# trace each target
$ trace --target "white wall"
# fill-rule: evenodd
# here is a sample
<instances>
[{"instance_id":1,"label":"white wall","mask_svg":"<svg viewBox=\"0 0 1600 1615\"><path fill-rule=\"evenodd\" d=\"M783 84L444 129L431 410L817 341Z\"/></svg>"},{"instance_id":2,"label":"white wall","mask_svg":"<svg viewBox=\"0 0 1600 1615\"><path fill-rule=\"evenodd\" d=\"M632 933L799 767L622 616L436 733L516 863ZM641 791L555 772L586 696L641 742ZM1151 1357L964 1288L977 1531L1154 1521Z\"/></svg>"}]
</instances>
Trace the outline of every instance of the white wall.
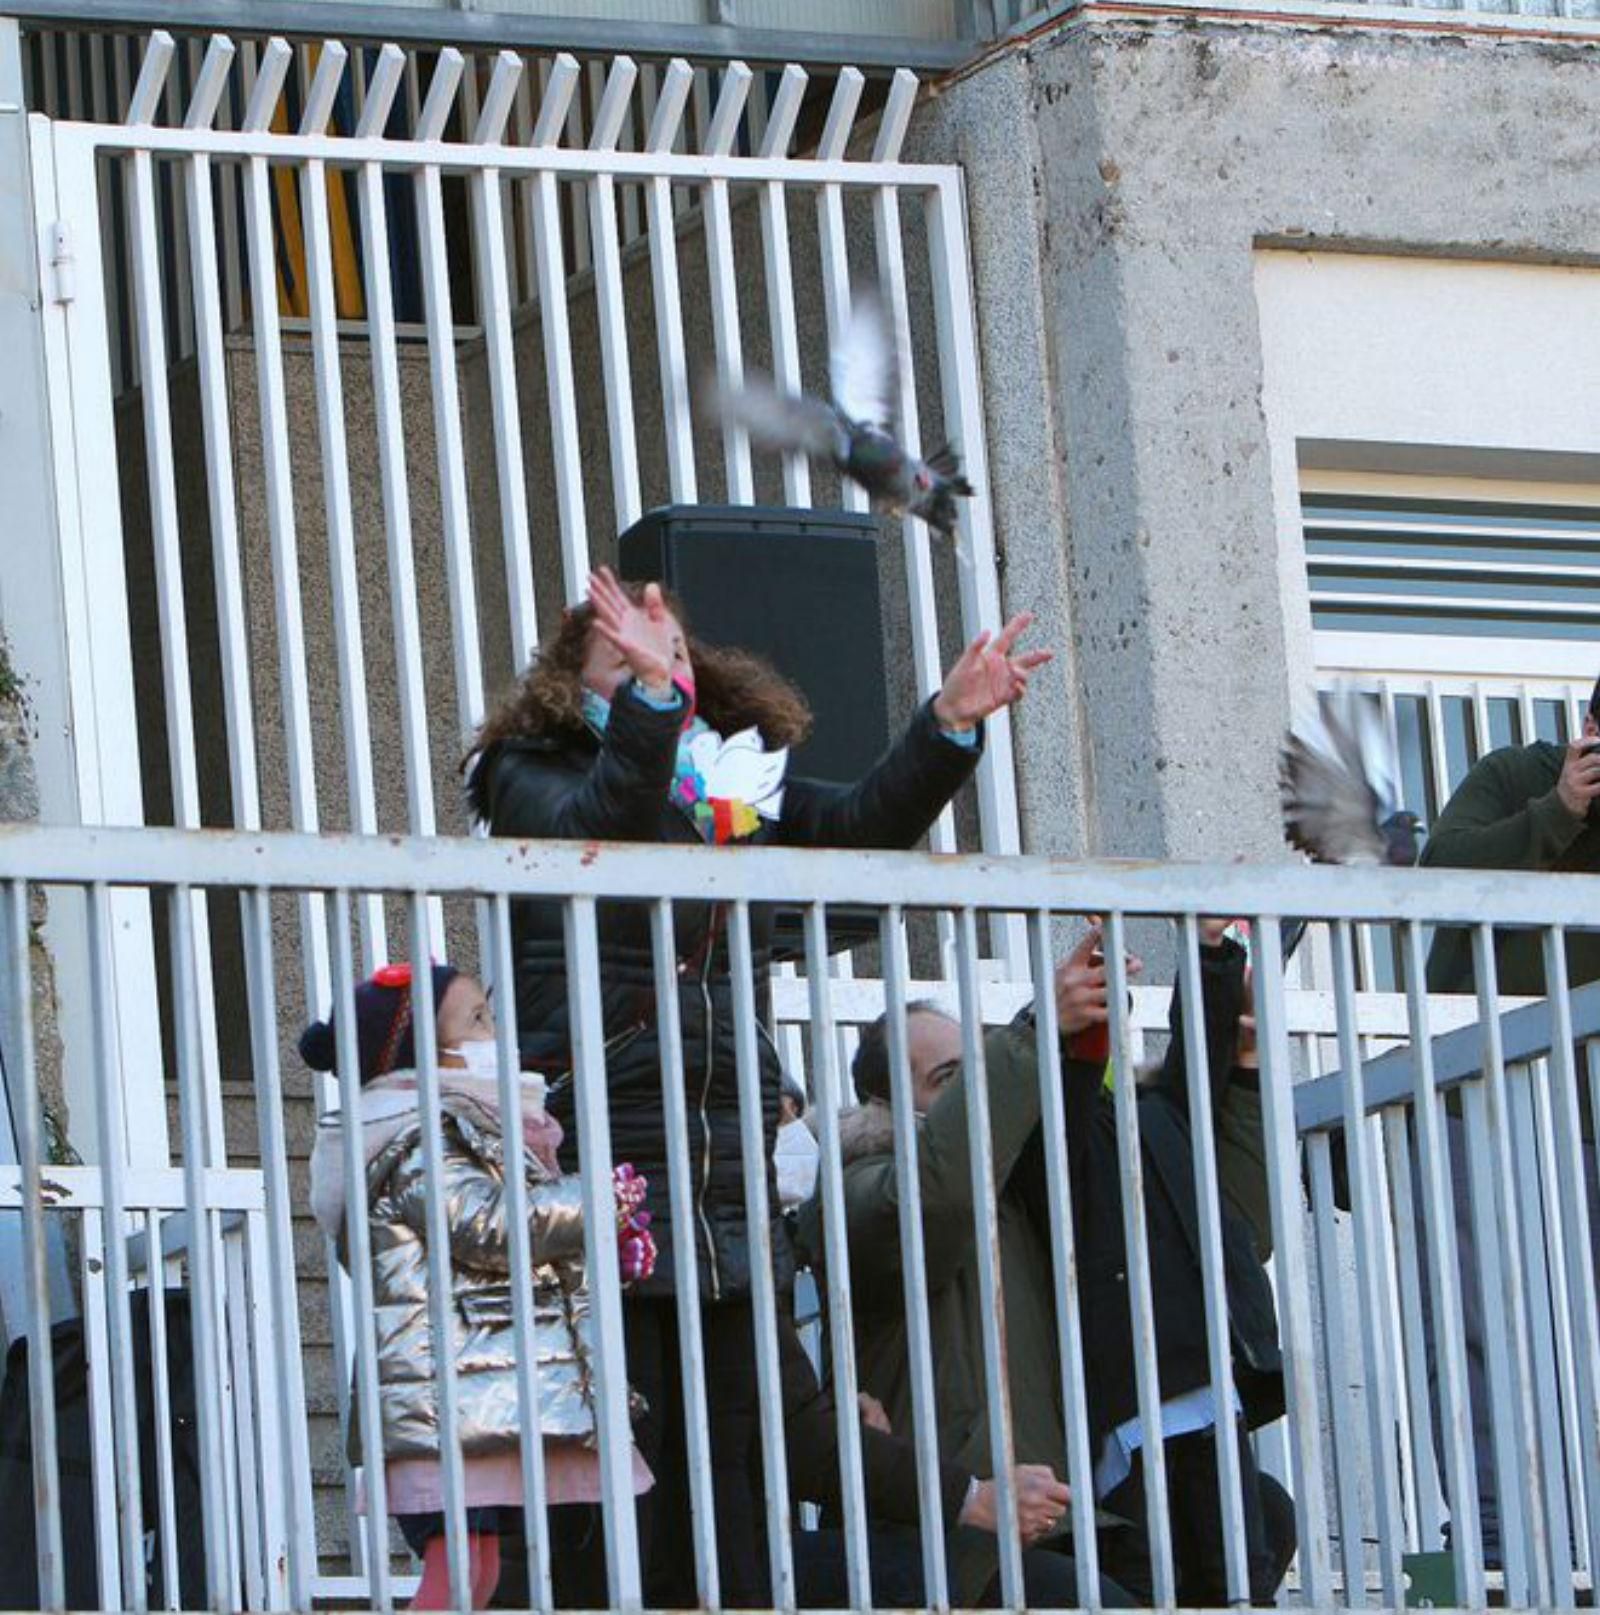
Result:
<instances>
[{"instance_id":1,"label":"white wall","mask_svg":"<svg viewBox=\"0 0 1600 1615\"><path fill-rule=\"evenodd\" d=\"M1294 686L1306 690L1315 667L1300 520L1301 484L1317 472L1448 477L1457 498L1470 492L1516 496L1600 501L1600 270L1478 261L1260 250L1254 260L1263 353L1263 400L1271 451L1280 566Z\"/></svg>"}]
</instances>

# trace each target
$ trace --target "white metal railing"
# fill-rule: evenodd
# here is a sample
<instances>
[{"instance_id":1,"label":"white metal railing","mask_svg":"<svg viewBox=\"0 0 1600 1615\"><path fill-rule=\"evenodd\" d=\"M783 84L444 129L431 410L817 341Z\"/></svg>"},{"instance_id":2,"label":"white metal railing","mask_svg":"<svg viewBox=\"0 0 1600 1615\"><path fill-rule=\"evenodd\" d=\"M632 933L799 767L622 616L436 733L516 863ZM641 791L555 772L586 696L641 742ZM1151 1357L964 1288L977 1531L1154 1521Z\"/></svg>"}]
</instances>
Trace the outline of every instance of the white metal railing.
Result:
<instances>
[{"instance_id":1,"label":"white metal railing","mask_svg":"<svg viewBox=\"0 0 1600 1615\"><path fill-rule=\"evenodd\" d=\"M1600 988L1567 996L1562 931L1594 924L1592 882L1580 876L1263 867L1073 865L1039 860L459 841L11 828L0 831L0 890L9 940L25 944L29 883L83 891L97 936L93 1015L104 1026L111 1012L104 919L112 891L168 908L183 1132L182 1172L141 1175L114 1146L73 1184L74 1203L104 1228L103 1339L89 1353L96 1382L95 1477L119 1502L96 1547L104 1584L137 1608L143 1571L136 1393L122 1370L140 1254L109 1234L182 1209L189 1222L181 1277L192 1307L209 1598L214 1608L308 1607L320 1590L319 1562L354 1546L314 1538L299 1357L300 1289L295 1273L280 1047L300 1017L281 1022L272 902L314 891L326 904L336 1012L352 1025L353 911L367 892L400 901L409 954L424 967L440 948L435 912L485 912L492 976L509 988L512 904L530 896L560 901L566 914L576 1103L594 1312L612 1603L637 1604L641 1575L629 1478L622 1307L612 1233L599 903L626 898L655 906L657 992L677 1001L672 904L712 900L725 906L735 992L740 1106L747 1164L764 1151L749 921L753 905L794 902L806 917L805 1006L782 984L777 1014L799 1028L822 1146L821 1212L831 1254L826 1275L850 1564L861 1575L868 1517L858 1456L838 1124L845 1088L834 1032L886 1005L897 1105L907 1103L905 921L947 913L955 941L953 996L964 1023L976 1257L997 1238L981 1028L1029 996L1037 1007L1046 1168L1055 1207L1095 1190L1067 1174L1050 978L1060 920L1105 914L1115 1067L1134 1068L1136 1021L1156 1022L1154 995L1128 1002L1120 958L1130 926L1174 919L1188 1026L1198 1025L1197 916L1220 911L1252 922L1265 1164L1288 1407L1283 1438L1300 1542L1293 1597L1314 1606L1402 1603L1402 1556L1438 1546L1442 1498L1472 1496L1474 1440L1462 1346L1457 1259L1505 1306L1494 1357L1495 1469L1504 1503L1523 1527L1495 1581L1513 1607L1571 1605L1591 1574L1600 1515L1600 1349L1575 1047L1600 1080ZM242 911L261 1167L242 1170L205 1126L212 1075L198 1057L195 893L237 901ZM746 1172L763 1406L761 1479L770 1512L773 1602L795 1599L768 1221L769 1179ZM43 1226L59 1196L43 1174L25 945L10 949L21 1206L29 1239L32 1360L48 1351ZM1053 1285L1069 1420L1059 1467L1070 1479L1085 1602L1098 1605L1071 1216L1056 1216ZM366 1596L386 1609L397 1591L383 1524L375 1349L359 1196L352 1214L355 1378L367 1442ZM1421 990L1422 926L1442 921L1478 927L1480 999L1451 1006L1464 1029L1435 1043L1443 1003ZM930 1389L915 1129L900 1127L895 1141L913 1376ZM1554 997L1500 1019L1488 941L1491 926L1543 927ZM1140 1180L1122 1178L1140 1406L1153 1430L1158 1299L1150 1294ZM882 989L828 974L827 905L876 908L886 953ZM1398 926L1410 967L1404 1000L1365 1005L1355 990L1351 930L1361 920ZM1331 994L1292 994L1276 949L1284 913L1326 921L1336 973ZM1203 1245L1221 1250L1217 1174L1200 1039L1186 1043ZM51 1401L39 1391L32 1403L47 1607L62 1607ZM1444 1089L1462 1093L1481 1239L1456 1247ZM999 910L1020 916L1032 945L1026 975L1002 984L982 980L975 917ZM1461 1602L1481 1605L1488 1591L1469 1506L1454 1509L1452 1549ZM937 1481L923 1486L923 1562L930 1604L949 1586ZM1219 1405L1231 1378L1219 1263L1207 1258L1203 1283ZM1341 1075L1296 1084L1295 1033L1335 1039ZM1001 1479L1001 1603L1021 1606L1012 1494ZM1139 1105L1131 1083L1117 1083L1110 1103L1124 1160L1137 1160ZM926 1388L908 1438L925 1483L940 1457ZM1343 1127L1353 1218L1332 1213L1332 1138ZM1169 1513L1155 1505L1147 1520L1160 1586L1171 1588ZM1437 1358L1445 1485L1435 1475L1427 1362ZM984 1329L989 1382L1004 1385L996 1299ZM512 1090L516 1028L499 1018L502 1098ZM713 1518L696 1511L694 1548L702 1568L715 1563ZM992 1451L1013 1451L1004 1398L991 1404ZM1406 1040L1405 1053L1363 1061L1363 1034ZM678 1311L685 1361L701 1361L695 1309ZM1309 1138L1311 1218L1302 1217L1299 1133ZM226 1252L230 1211L244 1213L243 1265ZM253 1553L274 1543L281 1519L282 1582ZM669 1176L687 1191L686 1139L675 1137ZM1419 1310L1424 1270L1438 1323L1437 1350ZM445 1447L446 1493L460 1503L459 1454ZM1242 1503L1225 1506L1236 1575ZM436 1102L437 1070L422 1059L423 1110ZM437 1306L450 1268L441 1251L429 1272ZM669 1017L664 1070L683 1070ZM694 1278L693 1248L678 1246L679 1282ZM435 1368L450 1404L449 1360Z\"/></svg>"}]
</instances>

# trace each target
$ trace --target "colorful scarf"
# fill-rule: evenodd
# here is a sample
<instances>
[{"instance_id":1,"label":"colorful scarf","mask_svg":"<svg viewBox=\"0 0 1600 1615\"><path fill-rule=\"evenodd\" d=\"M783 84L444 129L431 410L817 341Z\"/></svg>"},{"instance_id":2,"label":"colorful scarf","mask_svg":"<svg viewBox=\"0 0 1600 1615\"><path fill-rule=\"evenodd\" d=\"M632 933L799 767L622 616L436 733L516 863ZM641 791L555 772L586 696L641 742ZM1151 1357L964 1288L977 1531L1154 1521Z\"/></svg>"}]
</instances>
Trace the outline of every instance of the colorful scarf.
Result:
<instances>
[{"instance_id":1,"label":"colorful scarf","mask_svg":"<svg viewBox=\"0 0 1600 1615\"><path fill-rule=\"evenodd\" d=\"M781 815L783 784L788 758L787 748L767 752L756 729L749 728L727 739L696 715L685 725L679 739L669 800L683 811L706 843L719 846L753 836L764 819L775 820ZM612 704L587 688L583 693L584 717L596 735L604 735Z\"/></svg>"}]
</instances>

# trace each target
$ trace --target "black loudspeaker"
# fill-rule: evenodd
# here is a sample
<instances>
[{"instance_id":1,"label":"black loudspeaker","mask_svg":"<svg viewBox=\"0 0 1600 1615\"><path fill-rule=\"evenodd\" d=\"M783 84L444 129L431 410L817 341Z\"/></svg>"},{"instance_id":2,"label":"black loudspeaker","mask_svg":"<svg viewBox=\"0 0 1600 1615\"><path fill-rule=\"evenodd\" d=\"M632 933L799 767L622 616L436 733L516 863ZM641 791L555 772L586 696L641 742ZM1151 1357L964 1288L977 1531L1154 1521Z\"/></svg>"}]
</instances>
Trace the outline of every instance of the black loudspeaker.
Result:
<instances>
[{"instance_id":1,"label":"black loudspeaker","mask_svg":"<svg viewBox=\"0 0 1600 1615\"><path fill-rule=\"evenodd\" d=\"M696 637L712 644L738 646L763 656L803 691L816 716L812 737L790 759L796 775L847 783L863 776L884 753L890 737L878 572L879 525L871 515L764 507L673 506L653 510L621 535L618 566L624 580L660 581L682 599Z\"/></svg>"}]
</instances>

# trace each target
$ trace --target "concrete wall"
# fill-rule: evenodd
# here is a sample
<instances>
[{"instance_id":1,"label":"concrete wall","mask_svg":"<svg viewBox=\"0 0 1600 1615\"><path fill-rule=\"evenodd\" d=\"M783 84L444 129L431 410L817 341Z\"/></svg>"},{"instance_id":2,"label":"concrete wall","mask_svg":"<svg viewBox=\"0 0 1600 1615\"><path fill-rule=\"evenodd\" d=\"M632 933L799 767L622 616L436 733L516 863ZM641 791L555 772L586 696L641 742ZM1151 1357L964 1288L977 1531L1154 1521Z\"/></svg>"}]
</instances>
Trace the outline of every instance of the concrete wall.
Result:
<instances>
[{"instance_id":1,"label":"concrete wall","mask_svg":"<svg viewBox=\"0 0 1600 1615\"><path fill-rule=\"evenodd\" d=\"M1304 607L1301 577L1281 554L1254 274L1254 250L1264 244L1448 258L1586 264L1600 256L1600 207L1589 140L1600 106L1593 47L1426 34L1097 18L1037 38L967 75L918 113L917 153L966 161L997 499L1049 502L1059 475L1065 521L1052 532L1017 530L1001 508L1013 606L1019 553L1027 551L1033 586L1070 622L1087 743L1074 750L1069 723L1050 736L1024 729L1024 796L1054 796L1035 782L1075 762L1088 851L1182 857L1277 853L1274 753L1304 661L1291 655ZM1060 458L1042 474L1043 439L1018 440L1030 399L1016 400L1012 380L1038 371L1045 379ZM1034 848L1071 843L1072 814L1029 816ZM1038 227L1040 291L1016 223L1031 207Z\"/></svg>"}]
</instances>

